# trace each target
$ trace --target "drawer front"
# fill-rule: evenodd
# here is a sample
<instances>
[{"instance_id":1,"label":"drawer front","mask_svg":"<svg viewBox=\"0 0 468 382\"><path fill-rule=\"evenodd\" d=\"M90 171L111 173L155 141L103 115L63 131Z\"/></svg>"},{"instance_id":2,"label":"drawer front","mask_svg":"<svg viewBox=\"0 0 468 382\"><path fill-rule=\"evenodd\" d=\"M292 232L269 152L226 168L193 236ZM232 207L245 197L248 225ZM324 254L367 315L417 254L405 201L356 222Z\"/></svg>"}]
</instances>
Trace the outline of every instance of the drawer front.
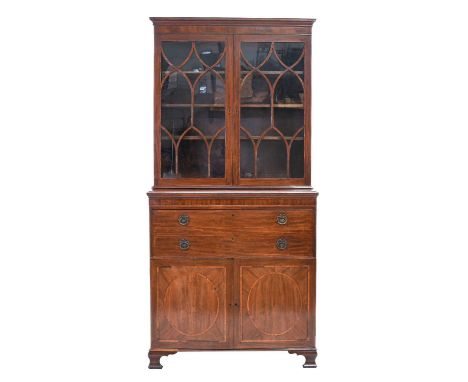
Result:
<instances>
[{"instance_id":1,"label":"drawer front","mask_svg":"<svg viewBox=\"0 0 468 382\"><path fill-rule=\"evenodd\" d=\"M248 233L225 236L202 236L186 235L182 236L166 235L155 235L153 239L153 256L166 256L189 257L193 256L208 257L220 257L237 256L241 257L250 256L313 256L315 249L315 240L311 235L303 233L289 233L281 235L269 234L265 235Z\"/></svg>"},{"instance_id":2,"label":"drawer front","mask_svg":"<svg viewBox=\"0 0 468 382\"><path fill-rule=\"evenodd\" d=\"M260 234L252 233L236 234L232 243L232 254L238 256L262 255L275 256L313 256L315 248L315 241L311 234L307 232L301 233L285 233L281 235L273 234Z\"/></svg>"},{"instance_id":3,"label":"drawer front","mask_svg":"<svg viewBox=\"0 0 468 382\"><path fill-rule=\"evenodd\" d=\"M312 232L315 224L315 217L314 210L281 210L276 210L166 210L152 210L152 225L155 233L171 235L184 234L211 235L216 233L235 232L273 232L277 233L286 232L299 232L308 231Z\"/></svg>"},{"instance_id":4,"label":"drawer front","mask_svg":"<svg viewBox=\"0 0 468 382\"><path fill-rule=\"evenodd\" d=\"M231 237L215 236L179 235L181 236L167 235L155 235L153 238L153 256L166 256L189 257L195 256L206 257L225 257L231 253L231 244L233 240Z\"/></svg>"},{"instance_id":5,"label":"drawer front","mask_svg":"<svg viewBox=\"0 0 468 382\"><path fill-rule=\"evenodd\" d=\"M278 234L307 232L312 233L314 226L314 215L313 210L243 210L234 213L231 221L233 232L239 232L243 233L248 232L253 233Z\"/></svg>"},{"instance_id":6,"label":"drawer front","mask_svg":"<svg viewBox=\"0 0 468 382\"><path fill-rule=\"evenodd\" d=\"M229 231L233 215L230 211L222 210L152 210L152 228L154 234L163 235L214 235L218 233L225 233Z\"/></svg>"}]
</instances>

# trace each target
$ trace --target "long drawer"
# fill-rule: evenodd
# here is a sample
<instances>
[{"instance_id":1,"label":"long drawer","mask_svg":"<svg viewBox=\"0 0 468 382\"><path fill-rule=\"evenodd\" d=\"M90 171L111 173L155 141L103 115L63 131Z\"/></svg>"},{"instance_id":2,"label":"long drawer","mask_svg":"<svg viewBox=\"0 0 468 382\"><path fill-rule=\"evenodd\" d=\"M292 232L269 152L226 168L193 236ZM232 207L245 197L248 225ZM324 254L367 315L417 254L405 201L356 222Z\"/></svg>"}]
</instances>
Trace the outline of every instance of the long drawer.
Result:
<instances>
[{"instance_id":1,"label":"long drawer","mask_svg":"<svg viewBox=\"0 0 468 382\"><path fill-rule=\"evenodd\" d=\"M290 233L280 236L272 234L263 235L256 233L247 233L228 236L208 236L186 235L182 236L170 235L155 235L153 239L153 256L177 256L188 257L192 256L211 257L217 257L261 255L273 255L282 256L286 255L297 256L312 256L314 249L314 241L312 235L301 233Z\"/></svg>"},{"instance_id":2,"label":"long drawer","mask_svg":"<svg viewBox=\"0 0 468 382\"><path fill-rule=\"evenodd\" d=\"M219 233L252 232L262 232L279 234L289 232L312 231L314 227L314 215L311 210L204 210L152 210L152 228L155 233L166 235L193 234L202 235L211 235Z\"/></svg>"}]
</instances>

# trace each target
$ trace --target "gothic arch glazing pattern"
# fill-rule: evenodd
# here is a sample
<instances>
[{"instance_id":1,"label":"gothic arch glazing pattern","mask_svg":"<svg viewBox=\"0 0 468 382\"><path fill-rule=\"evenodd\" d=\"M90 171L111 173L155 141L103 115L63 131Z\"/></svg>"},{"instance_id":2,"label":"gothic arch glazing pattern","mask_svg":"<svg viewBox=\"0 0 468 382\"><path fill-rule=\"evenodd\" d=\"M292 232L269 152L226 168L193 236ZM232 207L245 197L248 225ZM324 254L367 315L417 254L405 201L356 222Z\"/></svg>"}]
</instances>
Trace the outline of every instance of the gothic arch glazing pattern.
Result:
<instances>
[{"instance_id":1,"label":"gothic arch glazing pattern","mask_svg":"<svg viewBox=\"0 0 468 382\"><path fill-rule=\"evenodd\" d=\"M240 54L240 178L304 178L304 42L241 42Z\"/></svg>"},{"instance_id":2,"label":"gothic arch glazing pattern","mask_svg":"<svg viewBox=\"0 0 468 382\"><path fill-rule=\"evenodd\" d=\"M226 135L225 96L225 82L226 44L222 41L163 41L161 49L161 178L223 178L225 174L225 139Z\"/></svg>"}]
</instances>

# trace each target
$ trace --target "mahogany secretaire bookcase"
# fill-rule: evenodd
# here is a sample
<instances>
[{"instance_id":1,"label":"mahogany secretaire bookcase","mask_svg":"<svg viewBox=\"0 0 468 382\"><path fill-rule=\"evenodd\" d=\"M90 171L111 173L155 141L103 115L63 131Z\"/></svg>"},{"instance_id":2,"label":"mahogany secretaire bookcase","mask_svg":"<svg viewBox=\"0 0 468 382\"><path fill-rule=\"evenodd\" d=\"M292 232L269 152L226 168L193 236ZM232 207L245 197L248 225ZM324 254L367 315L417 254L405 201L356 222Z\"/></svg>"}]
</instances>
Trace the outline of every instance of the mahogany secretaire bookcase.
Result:
<instances>
[{"instance_id":1,"label":"mahogany secretaire bookcase","mask_svg":"<svg viewBox=\"0 0 468 382\"><path fill-rule=\"evenodd\" d=\"M154 187L149 193L150 219L151 329L150 368L161 368L160 357L182 351L205 350L285 350L305 356L305 367L315 367L315 296L316 274L315 239L317 193L311 189L311 39L312 19L151 18L155 28L154 97Z\"/></svg>"}]
</instances>

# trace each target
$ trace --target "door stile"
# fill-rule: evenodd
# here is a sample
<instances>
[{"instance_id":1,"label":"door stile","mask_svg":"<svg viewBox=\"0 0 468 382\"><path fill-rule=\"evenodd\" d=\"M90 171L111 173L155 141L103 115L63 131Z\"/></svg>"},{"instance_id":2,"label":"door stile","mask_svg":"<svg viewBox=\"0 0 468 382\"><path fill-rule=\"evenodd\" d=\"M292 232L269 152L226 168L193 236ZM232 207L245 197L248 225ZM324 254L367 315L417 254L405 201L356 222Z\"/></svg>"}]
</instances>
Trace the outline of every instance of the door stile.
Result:
<instances>
[{"instance_id":1,"label":"door stile","mask_svg":"<svg viewBox=\"0 0 468 382\"><path fill-rule=\"evenodd\" d=\"M304 129L305 127L304 136L304 174L305 184L311 186L311 122L311 54L311 37L307 36L304 40L304 82L305 86L304 91Z\"/></svg>"},{"instance_id":2,"label":"door stile","mask_svg":"<svg viewBox=\"0 0 468 382\"><path fill-rule=\"evenodd\" d=\"M161 133L160 125L161 115L161 110L160 106L161 102L161 39L159 35L155 34L154 39L155 48L154 59L154 101L153 105L154 113L154 118L153 122L154 130L153 134L154 158L154 177L153 190L157 187L159 182L161 169L160 151L161 151L160 141Z\"/></svg>"},{"instance_id":3,"label":"door stile","mask_svg":"<svg viewBox=\"0 0 468 382\"><path fill-rule=\"evenodd\" d=\"M232 171L233 177L232 185L239 185L240 175L240 41L239 36L233 35L231 38L232 50L233 54L232 69L233 76L232 81L232 106L233 110L232 117L232 127L233 161Z\"/></svg>"},{"instance_id":4,"label":"door stile","mask_svg":"<svg viewBox=\"0 0 468 382\"><path fill-rule=\"evenodd\" d=\"M226 88L226 97L227 101L226 110L226 159L225 157L226 165L226 183L230 185L234 184L235 175L234 171L236 159L235 131L235 119L236 107L234 103L235 97L233 86L236 84L234 69L235 67L233 35L226 36L226 74L225 78Z\"/></svg>"}]
</instances>

